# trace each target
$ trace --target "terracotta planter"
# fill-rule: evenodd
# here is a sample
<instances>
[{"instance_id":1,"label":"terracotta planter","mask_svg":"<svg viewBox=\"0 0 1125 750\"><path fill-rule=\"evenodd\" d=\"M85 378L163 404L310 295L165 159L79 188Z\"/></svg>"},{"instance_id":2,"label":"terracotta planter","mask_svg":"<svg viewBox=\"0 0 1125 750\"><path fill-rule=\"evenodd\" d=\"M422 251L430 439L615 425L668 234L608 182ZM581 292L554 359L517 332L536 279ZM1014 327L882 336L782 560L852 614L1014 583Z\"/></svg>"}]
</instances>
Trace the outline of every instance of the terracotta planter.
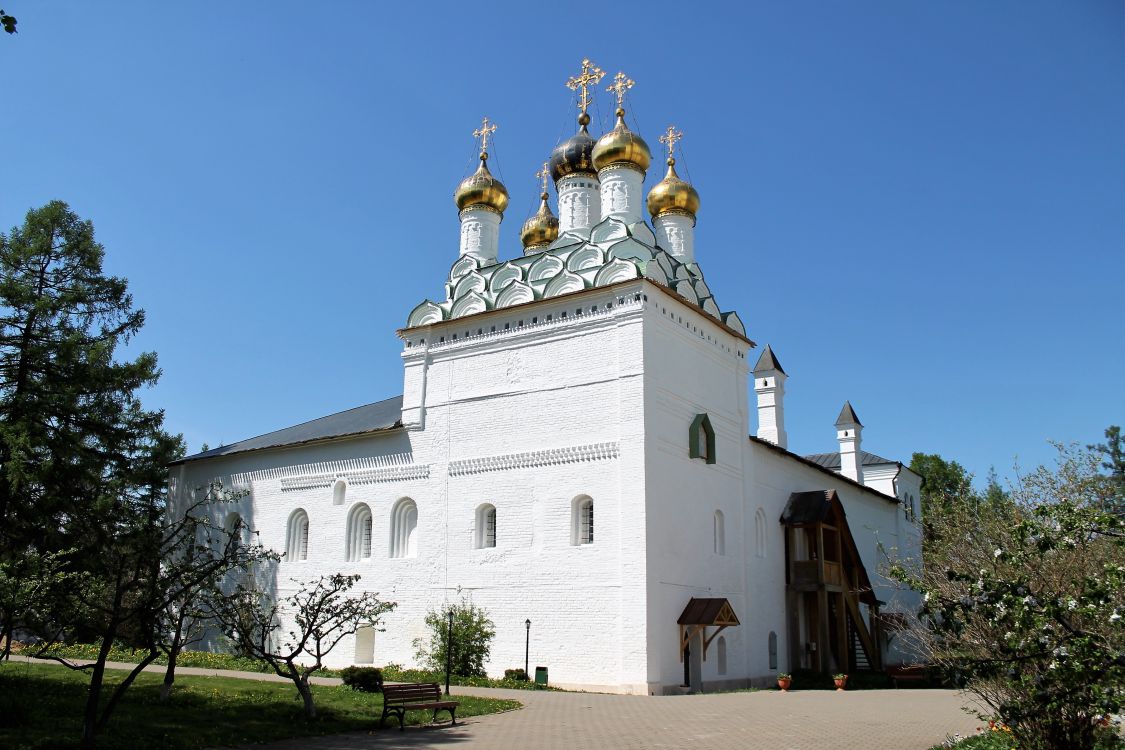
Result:
<instances>
[{"instance_id":1,"label":"terracotta planter","mask_svg":"<svg viewBox=\"0 0 1125 750\"><path fill-rule=\"evenodd\" d=\"M777 681L778 688L783 692L788 692L792 682L791 678L784 678L786 679L779 678Z\"/></svg>"},{"instance_id":2,"label":"terracotta planter","mask_svg":"<svg viewBox=\"0 0 1125 750\"><path fill-rule=\"evenodd\" d=\"M845 677L840 679L834 679L834 683L837 691L844 691L846 686L847 678Z\"/></svg>"}]
</instances>

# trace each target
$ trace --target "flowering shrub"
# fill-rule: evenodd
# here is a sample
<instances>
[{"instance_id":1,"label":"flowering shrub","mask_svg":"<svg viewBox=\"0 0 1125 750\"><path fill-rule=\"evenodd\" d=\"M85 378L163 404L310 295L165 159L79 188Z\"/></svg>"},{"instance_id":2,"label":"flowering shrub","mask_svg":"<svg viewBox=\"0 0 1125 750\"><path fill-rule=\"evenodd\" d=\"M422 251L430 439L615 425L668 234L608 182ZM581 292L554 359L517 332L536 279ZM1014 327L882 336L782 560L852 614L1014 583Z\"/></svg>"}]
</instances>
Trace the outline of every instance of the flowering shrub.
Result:
<instances>
[{"instance_id":1,"label":"flowering shrub","mask_svg":"<svg viewBox=\"0 0 1125 750\"><path fill-rule=\"evenodd\" d=\"M1096 455L1061 447L1057 469L1042 468L1021 479L1005 506L984 505L974 496L950 498L941 517L932 519L931 551L921 574L905 566L891 565L891 576L922 592L925 606L913 634L931 658L993 710L996 733L1011 737L1022 750L1069 748L1081 750L1119 745L1117 734L1101 726L1102 717L1122 710L1125 676L1125 519L1109 511L1116 491L1110 478L1099 474Z\"/></svg>"}]
</instances>

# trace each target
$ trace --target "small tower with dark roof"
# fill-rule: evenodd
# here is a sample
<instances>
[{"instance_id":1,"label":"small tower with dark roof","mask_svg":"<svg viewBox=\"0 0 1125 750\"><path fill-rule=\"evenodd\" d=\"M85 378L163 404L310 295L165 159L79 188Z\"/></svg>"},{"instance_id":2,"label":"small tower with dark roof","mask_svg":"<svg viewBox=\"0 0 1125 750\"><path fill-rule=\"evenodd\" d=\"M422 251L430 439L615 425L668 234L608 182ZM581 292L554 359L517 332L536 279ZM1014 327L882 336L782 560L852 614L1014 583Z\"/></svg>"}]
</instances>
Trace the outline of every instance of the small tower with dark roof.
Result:
<instances>
[{"instance_id":1,"label":"small tower with dark roof","mask_svg":"<svg viewBox=\"0 0 1125 750\"><path fill-rule=\"evenodd\" d=\"M784 425L784 385L787 375L768 344L760 356L753 370L754 388L757 395L758 422L757 437L775 444L782 448L787 448L787 435Z\"/></svg>"},{"instance_id":2,"label":"small tower with dark roof","mask_svg":"<svg viewBox=\"0 0 1125 750\"><path fill-rule=\"evenodd\" d=\"M840 450L841 465L840 470L841 474L863 484L863 479L861 443L862 424L859 419L849 401L845 402L835 423Z\"/></svg>"}]
</instances>

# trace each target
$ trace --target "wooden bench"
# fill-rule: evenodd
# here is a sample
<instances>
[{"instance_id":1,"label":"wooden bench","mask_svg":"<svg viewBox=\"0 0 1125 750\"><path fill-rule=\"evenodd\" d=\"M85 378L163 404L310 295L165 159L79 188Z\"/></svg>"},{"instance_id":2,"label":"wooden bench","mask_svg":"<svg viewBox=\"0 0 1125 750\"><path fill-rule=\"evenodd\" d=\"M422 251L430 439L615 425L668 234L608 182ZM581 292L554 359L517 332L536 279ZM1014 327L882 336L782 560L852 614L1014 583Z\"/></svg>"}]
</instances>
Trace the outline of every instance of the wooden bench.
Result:
<instances>
[{"instance_id":1,"label":"wooden bench","mask_svg":"<svg viewBox=\"0 0 1125 750\"><path fill-rule=\"evenodd\" d=\"M887 675L891 680L896 689L900 681L921 681L929 679L928 671L925 666L915 665L899 665L886 668Z\"/></svg>"},{"instance_id":2,"label":"wooden bench","mask_svg":"<svg viewBox=\"0 0 1125 750\"><path fill-rule=\"evenodd\" d=\"M433 721L436 721L439 710L447 710L451 716L452 724L456 724L455 711L460 702L451 700L441 700L441 689L437 683L402 683L398 684L383 684L383 697L384 705L379 727L384 726L386 718L390 715L396 715L400 723L400 730L404 729L405 712L412 710L433 710Z\"/></svg>"}]
</instances>

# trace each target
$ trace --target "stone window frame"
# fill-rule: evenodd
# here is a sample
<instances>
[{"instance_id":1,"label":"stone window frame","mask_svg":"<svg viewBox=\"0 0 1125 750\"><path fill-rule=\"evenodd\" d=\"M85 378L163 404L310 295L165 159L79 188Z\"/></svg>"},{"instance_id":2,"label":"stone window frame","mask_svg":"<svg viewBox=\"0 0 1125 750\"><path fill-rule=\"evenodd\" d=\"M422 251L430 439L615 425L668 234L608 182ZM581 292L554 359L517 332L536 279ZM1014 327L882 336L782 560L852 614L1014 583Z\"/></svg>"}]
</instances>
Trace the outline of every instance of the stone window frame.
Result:
<instances>
[{"instance_id":1,"label":"stone window frame","mask_svg":"<svg viewBox=\"0 0 1125 750\"><path fill-rule=\"evenodd\" d=\"M574 498L572 502L572 517L571 544L575 546L593 545L595 539L594 530L594 499L588 495L583 494Z\"/></svg>"},{"instance_id":2,"label":"stone window frame","mask_svg":"<svg viewBox=\"0 0 1125 750\"><path fill-rule=\"evenodd\" d=\"M372 557L372 539L373 515L369 505L361 502L353 506L348 513L346 532L346 560L350 562L356 562L368 560Z\"/></svg>"},{"instance_id":3,"label":"stone window frame","mask_svg":"<svg viewBox=\"0 0 1125 750\"><path fill-rule=\"evenodd\" d=\"M396 502L392 509L391 516L389 546L389 557L399 559L412 558L417 557L419 512L415 501L408 497L403 497Z\"/></svg>"},{"instance_id":4,"label":"stone window frame","mask_svg":"<svg viewBox=\"0 0 1125 750\"><path fill-rule=\"evenodd\" d=\"M695 416L689 427L688 441L689 445L689 455L691 459L701 458L708 464L716 464L716 456L715 433L707 413L700 413Z\"/></svg>"},{"instance_id":5,"label":"stone window frame","mask_svg":"<svg viewBox=\"0 0 1125 750\"><path fill-rule=\"evenodd\" d=\"M497 508L490 503L483 503L477 508L475 516L474 549L488 549L497 547L497 535Z\"/></svg>"},{"instance_id":6,"label":"stone window frame","mask_svg":"<svg viewBox=\"0 0 1125 750\"><path fill-rule=\"evenodd\" d=\"M285 560L289 562L302 562L308 560L308 548L310 525L310 520L306 511L302 508L297 508L290 515L287 526L287 544Z\"/></svg>"}]
</instances>

